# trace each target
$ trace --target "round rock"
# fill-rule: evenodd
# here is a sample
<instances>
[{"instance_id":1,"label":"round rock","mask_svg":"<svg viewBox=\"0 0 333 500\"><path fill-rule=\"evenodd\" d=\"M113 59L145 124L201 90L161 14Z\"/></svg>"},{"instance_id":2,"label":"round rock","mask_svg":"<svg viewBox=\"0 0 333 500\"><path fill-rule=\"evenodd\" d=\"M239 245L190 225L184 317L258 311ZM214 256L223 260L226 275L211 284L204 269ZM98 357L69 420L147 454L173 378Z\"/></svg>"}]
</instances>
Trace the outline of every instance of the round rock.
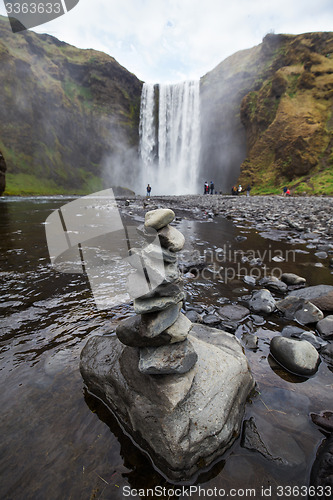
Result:
<instances>
[{"instance_id":1,"label":"round rock","mask_svg":"<svg viewBox=\"0 0 333 500\"><path fill-rule=\"evenodd\" d=\"M185 243L185 238L183 234L179 231L173 227L169 225L158 231L159 238L162 246L166 248L172 252L176 252L180 251L183 247Z\"/></svg>"},{"instance_id":2,"label":"round rock","mask_svg":"<svg viewBox=\"0 0 333 500\"><path fill-rule=\"evenodd\" d=\"M270 349L272 355L276 361L289 371L295 374L303 376L310 376L316 373L320 360L318 352L312 344L305 340L296 340L279 336L276 336L271 340Z\"/></svg>"},{"instance_id":3,"label":"round rock","mask_svg":"<svg viewBox=\"0 0 333 500\"><path fill-rule=\"evenodd\" d=\"M276 307L276 303L273 297L269 291L265 289L264 289L253 292L251 299L249 301L249 306L252 311L259 312L270 313L274 311Z\"/></svg>"},{"instance_id":4,"label":"round rock","mask_svg":"<svg viewBox=\"0 0 333 500\"><path fill-rule=\"evenodd\" d=\"M333 315L329 315L317 323L317 328L320 333L321 337L325 339L329 339L333 338Z\"/></svg>"},{"instance_id":5,"label":"round rock","mask_svg":"<svg viewBox=\"0 0 333 500\"><path fill-rule=\"evenodd\" d=\"M158 209L150 211L145 214L145 221L144 226L147 228L153 228L157 230L161 229L166 226L175 219L175 213L170 209Z\"/></svg>"},{"instance_id":6,"label":"round rock","mask_svg":"<svg viewBox=\"0 0 333 500\"><path fill-rule=\"evenodd\" d=\"M283 273L281 277L281 281L282 281L288 285L294 286L295 285L303 285L306 283L306 279L297 275L293 273Z\"/></svg>"}]
</instances>

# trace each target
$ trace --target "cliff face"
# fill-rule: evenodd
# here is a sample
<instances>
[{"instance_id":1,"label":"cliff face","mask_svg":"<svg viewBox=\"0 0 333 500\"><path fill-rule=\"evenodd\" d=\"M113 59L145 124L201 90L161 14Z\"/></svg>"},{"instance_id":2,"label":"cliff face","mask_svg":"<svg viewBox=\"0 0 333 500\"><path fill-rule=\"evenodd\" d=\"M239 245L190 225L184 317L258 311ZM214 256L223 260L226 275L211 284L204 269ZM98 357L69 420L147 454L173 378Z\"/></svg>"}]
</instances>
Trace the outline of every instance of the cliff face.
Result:
<instances>
[{"instance_id":1,"label":"cliff face","mask_svg":"<svg viewBox=\"0 0 333 500\"><path fill-rule=\"evenodd\" d=\"M117 162L128 160L129 152L137 150L139 112L142 83L132 74L122 67L111 56L92 50L80 50L47 35L38 35L28 31L12 34L7 18L0 18L0 79L2 86L0 97L0 148L7 165L7 192L12 193L83 193L102 188L105 176L108 185L117 184Z\"/></svg>"},{"instance_id":2,"label":"cliff face","mask_svg":"<svg viewBox=\"0 0 333 500\"><path fill-rule=\"evenodd\" d=\"M296 193L333 194L333 33L311 33L297 36L283 35L268 35L264 41L263 48L268 44L276 44L276 53L270 65L262 75L260 84L243 98L241 105L241 120L245 127L247 138L247 157L242 164L239 182L245 185L252 184L254 192L281 192L282 185L287 185Z\"/></svg>"},{"instance_id":3,"label":"cliff face","mask_svg":"<svg viewBox=\"0 0 333 500\"><path fill-rule=\"evenodd\" d=\"M236 53L228 58L201 79L201 108L202 124L201 177L203 181L213 179L218 190L229 192L232 185L239 182L243 185L251 184L254 192L279 192L285 183L299 191L333 193L332 169L333 89L333 33L310 33L302 35L267 35L261 44L254 48Z\"/></svg>"}]
</instances>

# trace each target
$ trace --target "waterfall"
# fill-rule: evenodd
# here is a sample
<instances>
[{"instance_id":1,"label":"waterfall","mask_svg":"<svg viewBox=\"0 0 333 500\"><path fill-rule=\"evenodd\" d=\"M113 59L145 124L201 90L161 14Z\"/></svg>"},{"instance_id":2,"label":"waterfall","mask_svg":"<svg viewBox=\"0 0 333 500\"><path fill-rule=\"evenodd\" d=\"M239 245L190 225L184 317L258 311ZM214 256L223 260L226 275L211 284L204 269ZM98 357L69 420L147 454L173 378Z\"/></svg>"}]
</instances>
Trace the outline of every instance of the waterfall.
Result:
<instances>
[{"instance_id":1,"label":"waterfall","mask_svg":"<svg viewBox=\"0 0 333 500\"><path fill-rule=\"evenodd\" d=\"M176 84L162 84L158 85L148 84L143 85L140 114L140 153L142 164L143 183L152 185L152 194L194 194L198 192L198 175L200 144L200 92L199 81L188 81Z\"/></svg>"}]
</instances>

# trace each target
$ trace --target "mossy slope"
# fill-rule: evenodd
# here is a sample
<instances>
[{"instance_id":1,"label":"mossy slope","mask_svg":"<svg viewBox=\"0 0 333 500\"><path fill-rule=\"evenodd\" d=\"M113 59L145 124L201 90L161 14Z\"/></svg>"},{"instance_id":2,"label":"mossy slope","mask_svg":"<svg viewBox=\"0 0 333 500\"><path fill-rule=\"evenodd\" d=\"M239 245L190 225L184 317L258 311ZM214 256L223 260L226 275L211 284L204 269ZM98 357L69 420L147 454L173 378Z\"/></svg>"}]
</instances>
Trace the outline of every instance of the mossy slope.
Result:
<instances>
[{"instance_id":1,"label":"mossy slope","mask_svg":"<svg viewBox=\"0 0 333 500\"><path fill-rule=\"evenodd\" d=\"M7 169L7 194L85 193L103 186L104 169L107 158L109 182L112 182L113 171L116 167L112 159L121 157L124 149L137 148L139 110L142 82L106 54L93 50L81 50L60 41L50 35L38 35L29 31L13 34L7 18L0 17L0 78L2 89L0 95L0 149L6 161Z\"/></svg>"},{"instance_id":2,"label":"mossy slope","mask_svg":"<svg viewBox=\"0 0 333 500\"><path fill-rule=\"evenodd\" d=\"M263 45L275 44L276 52L269 65L261 75L261 83L244 97L241 104L241 120L245 127L247 138L247 156L241 167L240 183L244 185L252 184L252 193L264 194L269 193L280 193L284 185L288 185L294 193L321 194L333 195L333 33L310 33L302 35L267 35Z\"/></svg>"}]
</instances>

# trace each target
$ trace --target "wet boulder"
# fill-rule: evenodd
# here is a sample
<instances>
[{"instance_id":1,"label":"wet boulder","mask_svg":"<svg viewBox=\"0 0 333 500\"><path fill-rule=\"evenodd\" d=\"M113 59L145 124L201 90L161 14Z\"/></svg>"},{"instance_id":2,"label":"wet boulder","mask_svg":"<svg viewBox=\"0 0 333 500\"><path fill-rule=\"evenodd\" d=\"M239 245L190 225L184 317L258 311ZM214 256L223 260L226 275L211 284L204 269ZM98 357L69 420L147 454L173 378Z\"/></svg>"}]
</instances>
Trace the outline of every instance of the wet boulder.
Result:
<instances>
[{"instance_id":1,"label":"wet boulder","mask_svg":"<svg viewBox=\"0 0 333 500\"><path fill-rule=\"evenodd\" d=\"M270 352L276 361L289 371L301 376L310 376L315 374L319 366L320 360L318 352L312 344L305 340L296 340L279 336L277 336L272 338L270 345Z\"/></svg>"}]
</instances>

